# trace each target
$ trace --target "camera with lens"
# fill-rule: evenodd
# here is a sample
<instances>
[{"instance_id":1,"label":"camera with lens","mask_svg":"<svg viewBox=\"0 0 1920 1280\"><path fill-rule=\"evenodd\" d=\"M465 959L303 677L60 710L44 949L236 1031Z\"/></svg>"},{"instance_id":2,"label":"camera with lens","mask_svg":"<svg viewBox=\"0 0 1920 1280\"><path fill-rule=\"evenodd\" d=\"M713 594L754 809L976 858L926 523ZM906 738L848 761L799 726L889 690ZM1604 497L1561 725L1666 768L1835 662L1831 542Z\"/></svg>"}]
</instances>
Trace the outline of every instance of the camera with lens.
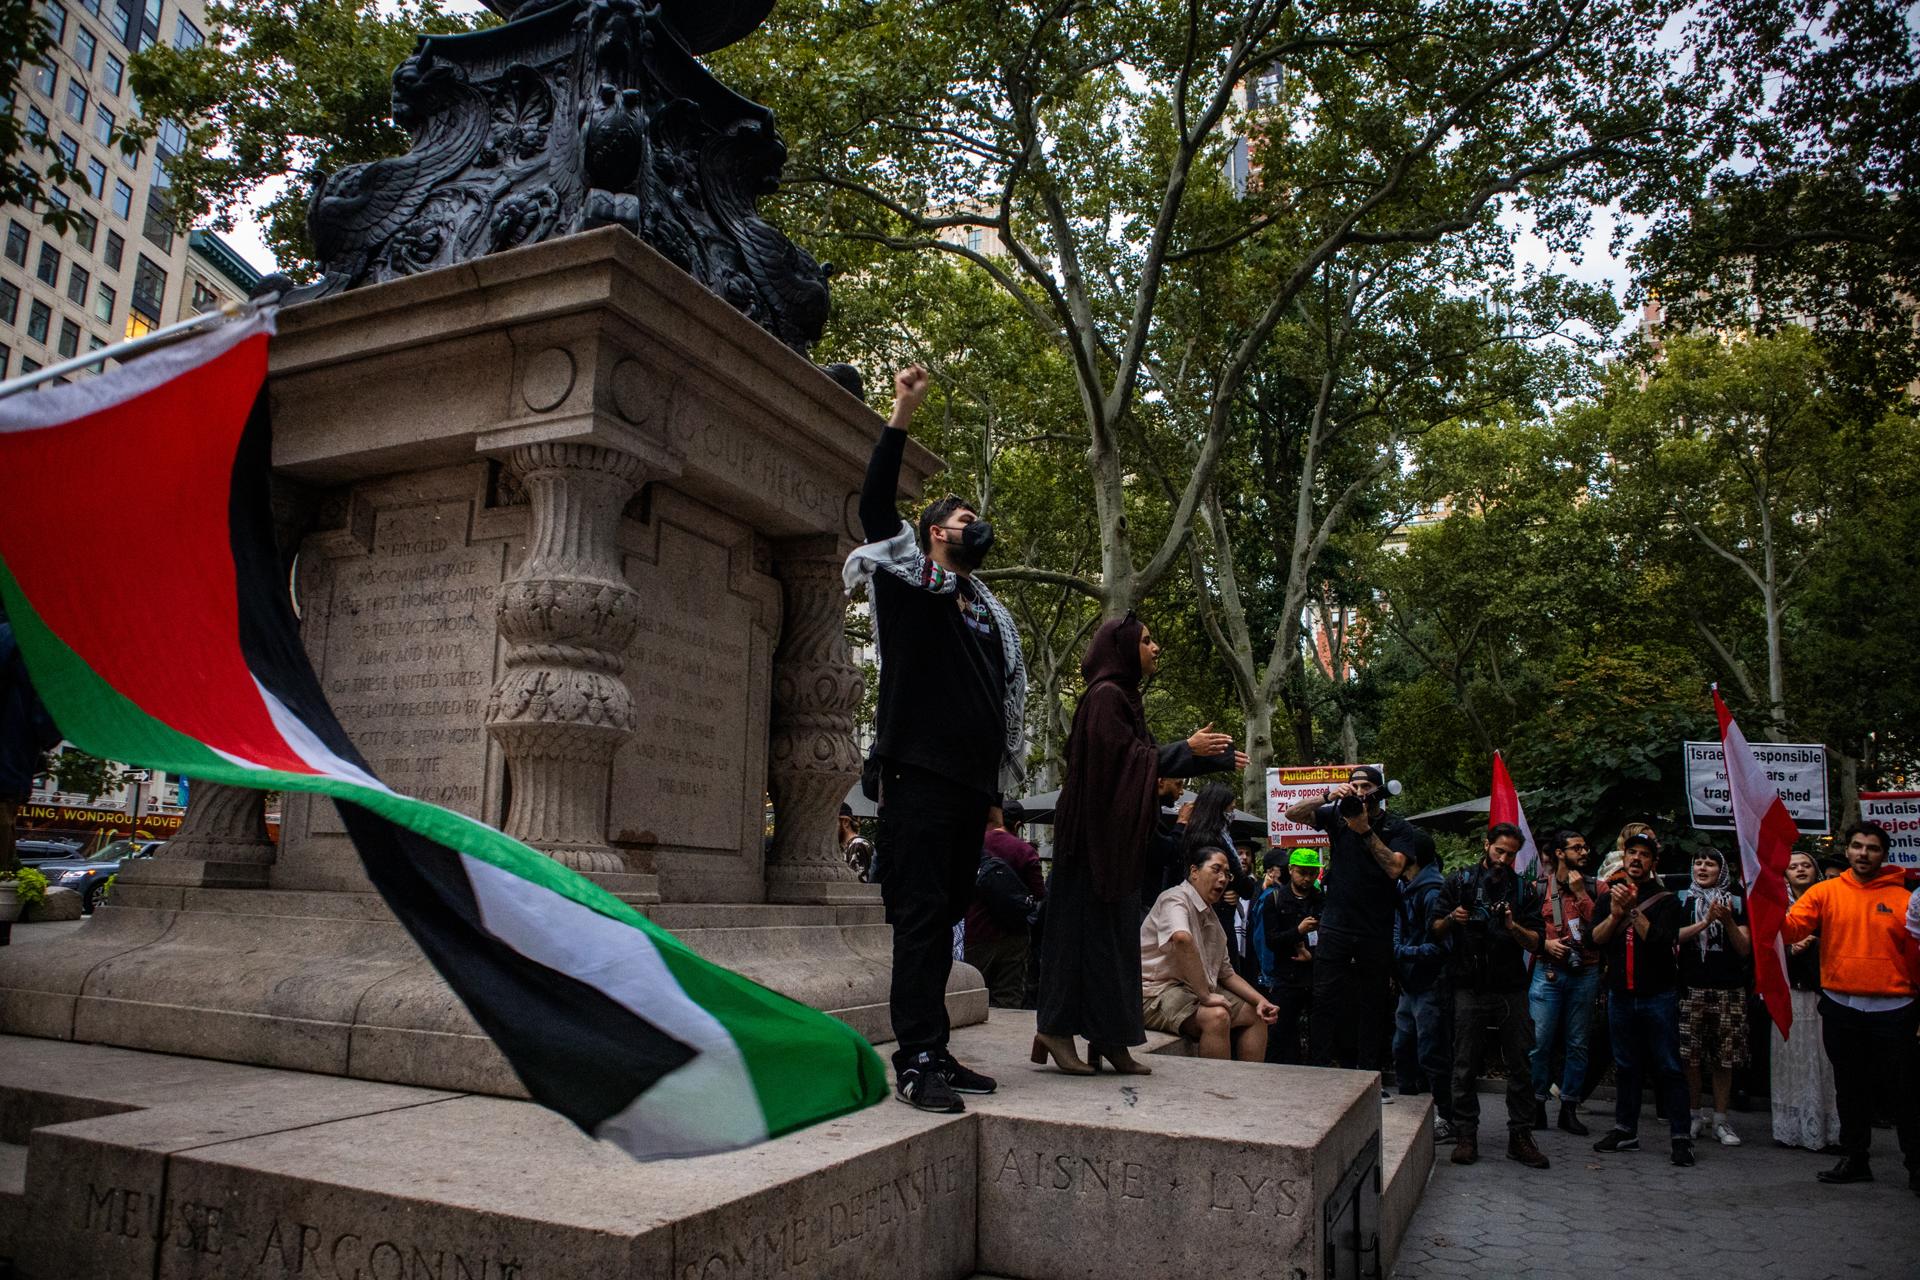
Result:
<instances>
[{"instance_id":1,"label":"camera with lens","mask_svg":"<svg viewBox=\"0 0 1920 1280\"><path fill-rule=\"evenodd\" d=\"M1349 795L1341 798L1337 803L1337 814L1343 818L1351 818L1361 815L1367 808L1367 801L1358 795Z\"/></svg>"}]
</instances>

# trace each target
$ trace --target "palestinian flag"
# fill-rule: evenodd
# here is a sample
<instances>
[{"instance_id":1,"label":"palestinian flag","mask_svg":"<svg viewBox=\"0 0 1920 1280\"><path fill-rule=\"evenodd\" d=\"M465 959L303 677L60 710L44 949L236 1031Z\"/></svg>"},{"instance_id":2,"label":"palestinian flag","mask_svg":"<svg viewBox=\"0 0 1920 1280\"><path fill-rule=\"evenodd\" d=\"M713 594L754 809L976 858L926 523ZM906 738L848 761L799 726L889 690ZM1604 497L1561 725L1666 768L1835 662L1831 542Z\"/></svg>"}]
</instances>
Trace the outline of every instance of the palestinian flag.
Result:
<instances>
[{"instance_id":1,"label":"palestinian flag","mask_svg":"<svg viewBox=\"0 0 1920 1280\"><path fill-rule=\"evenodd\" d=\"M335 799L373 885L539 1101L640 1158L698 1155L743 1146L875 1103L887 1093L883 1067L873 1049L847 1025L707 962L597 885L475 819L396 793L377 779L339 726L304 655L273 544L268 499L270 431L264 388L272 316L258 314L86 381L0 399L0 592L37 689L68 739L100 757L239 786L320 793ZM134 556L172 566L169 591L149 594L138 612L102 603ZM165 508L132 500L121 482L138 474L143 492L168 495Z\"/></svg>"}]
</instances>

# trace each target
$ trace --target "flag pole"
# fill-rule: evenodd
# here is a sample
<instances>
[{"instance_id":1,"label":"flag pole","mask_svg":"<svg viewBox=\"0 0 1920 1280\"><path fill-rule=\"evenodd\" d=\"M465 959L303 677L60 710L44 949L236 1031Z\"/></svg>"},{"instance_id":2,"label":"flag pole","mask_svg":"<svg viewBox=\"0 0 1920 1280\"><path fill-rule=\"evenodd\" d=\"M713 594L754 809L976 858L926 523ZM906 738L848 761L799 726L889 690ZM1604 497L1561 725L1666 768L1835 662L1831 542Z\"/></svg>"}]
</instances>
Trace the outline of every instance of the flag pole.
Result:
<instances>
[{"instance_id":1,"label":"flag pole","mask_svg":"<svg viewBox=\"0 0 1920 1280\"><path fill-rule=\"evenodd\" d=\"M123 362L171 344L204 329L210 329L277 303L281 294L277 291L257 298L239 302L225 302L220 307L152 331L140 337L89 352L0 383L0 399L34 388L56 378L88 368L111 358Z\"/></svg>"}]
</instances>

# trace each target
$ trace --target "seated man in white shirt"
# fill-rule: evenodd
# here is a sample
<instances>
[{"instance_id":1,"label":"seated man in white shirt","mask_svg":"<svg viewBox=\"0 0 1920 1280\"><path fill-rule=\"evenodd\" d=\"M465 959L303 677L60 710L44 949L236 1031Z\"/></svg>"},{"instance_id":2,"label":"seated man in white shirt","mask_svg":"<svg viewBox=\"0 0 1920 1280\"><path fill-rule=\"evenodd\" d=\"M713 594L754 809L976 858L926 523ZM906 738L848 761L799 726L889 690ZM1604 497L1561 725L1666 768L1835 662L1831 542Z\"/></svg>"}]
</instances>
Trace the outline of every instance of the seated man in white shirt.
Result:
<instances>
[{"instance_id":1,"label":"seated man in white shirt","mask_svg":"<svg viewBox=\"0 0 1920 1280\"><path fill-rule=\"evenodd\" d=\"M1264 1062L1268 1027L1276 1020L1279 1010L1230 967L1226 934L1214 909L1231 883L1228 855L1217 847L1199 847L1190 854L1186 880L1161 893L1141 926L1144 1025L1196 1041L1200 1057Z\"/></svg>"}]
</instances>

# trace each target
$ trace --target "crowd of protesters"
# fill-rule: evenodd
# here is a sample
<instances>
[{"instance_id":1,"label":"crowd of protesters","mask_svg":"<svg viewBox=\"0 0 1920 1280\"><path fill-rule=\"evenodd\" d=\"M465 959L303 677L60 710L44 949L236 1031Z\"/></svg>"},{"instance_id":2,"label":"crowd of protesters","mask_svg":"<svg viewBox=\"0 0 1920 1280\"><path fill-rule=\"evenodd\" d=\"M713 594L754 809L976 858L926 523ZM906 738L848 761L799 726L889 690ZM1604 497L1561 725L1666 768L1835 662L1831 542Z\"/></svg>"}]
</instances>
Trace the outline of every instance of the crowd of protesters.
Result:
<instances>
[{"instance_id":1,"label":"crowd of protesters","mask_svg":"<svg viewBox=\"0 0 1920 1280\"><path fill-rule=\"evenodd\" d=\"M896 375L894 412L871 458L858 509L867 541L848 558L845 582L868 589L881 668L875 739L862 786L879 807L878 839L869 851L843 821L847 859L880 885L893 937L891 1009L897 1096L920 1109L953 1112L998 1085L950 1053L944 991L956 954L977 961L996 1001L1037 1007L1033 1060L1072 1075L1151 1072L1130 1054L1150 1028L1189 1039L1202 1056L1390 1071L1402 1092L1431 1091L1455 1164L1478 1160L1480 1070L1491 1059L1504 1070L1509 1159L1547 1169L1535 1139L1557 1094L1559 1128L1586 1136L1579 1110L1599 1076L1590 1047L1603 1037L1614 1068L1614 1117L1596 1152L1637 1151L1642 1097L1651 1085L1676 1165L1693 1165L1695 1140L1741 1144L1726 1110L1751 1048L1752 935L1739 884L1723 855L1703 851L1677 890L1658 877L1659 836L1637 823L1589 880L1587 841L1574 831L1555 833L1530 878L1515 871L1527 837L1514 825L1492 825L1479 861L1442 877L1431 837L1387 809L1384 779L1370 766L1286 813L1326 835L1325 851L1268 852L1258 882L1230 830L1232 788L1215 783L1168 819L1186 777L1247 767L1229 737L1206 726L1181 741L1157 744L1147 728L1141 685L1159 669L1160 645L1133 614L1102 623L1081 660L1085 686L1068 740L1050 878L1039 880L1037 852L1017 835L1020 813L1002 802L1022 782L1025 666L1012 618L975 574L994 545L991 525L955 495L932 502L910 527L894 508L908 425L929 384L917 365ZM1764 896L1791 899L1784 923L1795 1017L1791 1041L1773 1047L1774 1138L1839 1154L1822 1182L1866 1181L1876 1102L1891 1102L1912 1189L1920 1190L1920 896L1888 862L1889 833L1858 822L1843 834L1846 867L1828 878L1802 858Z\"/></svg>"},{"instance_id":2,"label":"crowd of protesters","mask_svg":"<svg viewBox=\"0 0 1920 1280\"><path fill-rule=\"evenodd\" d=\"M1200 1056L1388 1070L1402 1095L1432 1093L1438 1137L1461 1165L1479 1159L1480 1071L1491 1063L1503 1071L1509 1158L1542 1170L1550 1165L1532 1135L1553 1125L1575 1136L1591 1135L1581 1111L1612 1059L1613 1121L1593 1146L1600 1153L1636 1152L1645 1094L1668 1125L1671 1162L1690 1167L1698 1140L1735 1148L1744 1142L1729 1114L1736 1076L1751 1064L1755 1036L1769 1036L1773 1141L1840 1157L1819 1179L1830 1184L1867 1180L1875 1106L1890 1107L1913 1189L1920 1194L1920 893L1886 860L1890 837L1877 824L1857 823L1844 834L1845 859L1823 868L1811 854L1795 853L1787 869L1784 941L1794 1010L1791 1037L1783 1040L1753 992L1752 937L1744 896L1726 857L1712 848L1694 854L1682 888L1659 875L1660 839L1646 824L1630 825L1597 875L1583 834L1557 831L1527 878L1513 870L1526 836L1507 823L1490 827L1480 861L1443 876L1431 835L1408 824L1341 812L1340 801L1380 794L1374 770L1357 769L1351 782L1288 815L1336 834L1353 816L1391 834L1388 859L1367 839L1331 841L1329 849L1266 850L1258 883L1242 871L1254 852L1219 832L1220 810L1196 801L1164 815L1167 887L1141 903L1139 1004L1145 1028L1188 1037ZM1124 1071L1148 1068L1093 1045L1094 1067L1077 1058L1071 1031L1043 1033L1034 1059L1088 1075L1104 1056ZM1355 878L1377 868L1395 897L1368 902L1371 878L1341 887L1341 868ZM1396 993L1388 1051L1381 1002ZM1018 1005L1001 981L990 979L997 1004ZM1018 865L1037 867L1035 850L1022 842ZM980 882L1001 847L989 841Z\"/></svg>"}]
</instances>

